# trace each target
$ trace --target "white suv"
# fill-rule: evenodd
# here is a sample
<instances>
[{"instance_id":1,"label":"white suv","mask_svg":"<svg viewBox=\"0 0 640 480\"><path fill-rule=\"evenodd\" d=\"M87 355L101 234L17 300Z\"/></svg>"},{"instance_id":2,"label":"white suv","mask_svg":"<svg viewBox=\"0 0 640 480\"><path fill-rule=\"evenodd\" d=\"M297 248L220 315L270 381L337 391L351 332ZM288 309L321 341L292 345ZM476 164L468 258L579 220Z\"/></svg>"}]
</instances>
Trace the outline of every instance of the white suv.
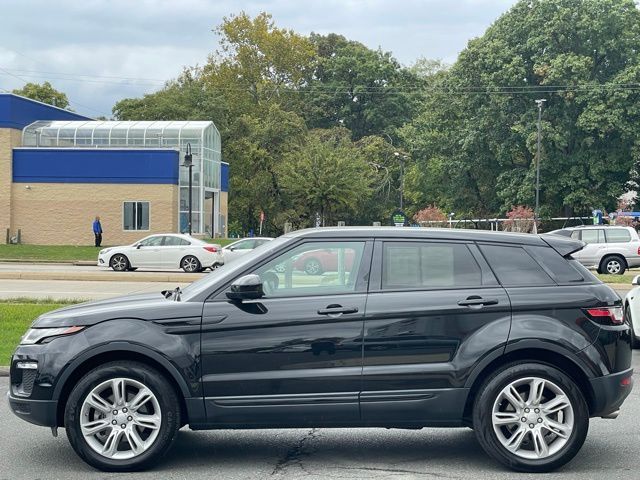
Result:
<instances>
[{"instance_id":1,"label":"white suv","mask_svg":"<svg viewBox=\"0 0 640 480\"><path fill-rule=\"evenodd\" d=\"M586 267L597 269L598 273L615 274L621 275L629 268L640 266L640 239L635 229L631 227L595 225L593 226L586 226L566 228L550 232L550 233L569 237L581 240L587 244L583 249L571 255Z\"/></svg>"}]
</instances>

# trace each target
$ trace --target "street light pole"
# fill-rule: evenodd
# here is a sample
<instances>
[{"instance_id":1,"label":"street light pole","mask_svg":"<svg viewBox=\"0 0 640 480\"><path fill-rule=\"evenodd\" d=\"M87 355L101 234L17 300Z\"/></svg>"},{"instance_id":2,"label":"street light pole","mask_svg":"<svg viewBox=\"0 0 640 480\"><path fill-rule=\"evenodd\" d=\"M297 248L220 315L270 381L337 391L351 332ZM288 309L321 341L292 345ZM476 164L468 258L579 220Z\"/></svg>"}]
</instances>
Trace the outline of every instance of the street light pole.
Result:
<instances>
[{"instance_id":1,"label":"street light pole","mask_svg":"<svg viewBox=\"0 0 640 480\"><path fill-rule=\"evenodd\" d=\"M536 166L536 194L535 199L534 222L533 231L537 234L537 224L539 216L539 204L540 182L540 167L541 133L541 117L543 105L546 99L535 99L538 109L537 132Z\"/></svg>"},{"instance_id":2,"label":"street light pole","mask_svg":"<svg viewBox=\"0 0 640 480\"><path fill-rule=\"evenodd\" d=\"M189 197L188 206L188 231L189 235L192 235L192 171L193 165L191 147L190 143L187 143L185 156L184 157L184 162L183 166L188 168L189 181L188 186L188 193Z\"/></svg>"},{"instance_id":3,"label":"street light pole","mask_svg":"<svg viewBox=\"0 0 640 480\"><path fill-rule=\"evenodd\" d=\"M396 151L395 150L394 155L398 160L400 168L400 193L399 191L400 196L399 207L402 212L403 206L404 200L403 202L404 179L404 162L407 157L406 155L403 155Z\"/></svg>"}]
</instances>

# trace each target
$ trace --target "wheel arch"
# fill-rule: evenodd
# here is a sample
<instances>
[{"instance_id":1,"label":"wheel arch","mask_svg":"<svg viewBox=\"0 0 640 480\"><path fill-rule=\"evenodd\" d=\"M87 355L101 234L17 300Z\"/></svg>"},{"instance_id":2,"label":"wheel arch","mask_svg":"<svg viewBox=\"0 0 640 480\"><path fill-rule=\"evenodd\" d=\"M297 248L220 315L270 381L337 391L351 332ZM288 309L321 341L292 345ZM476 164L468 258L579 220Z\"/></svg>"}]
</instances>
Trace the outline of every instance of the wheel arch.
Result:
<instances>
[{"instance_id":1,"label":"wheel arch","mask_svg":"<svg viewBox=\"0 0 640 480\"><path fill-rule=\"evenodd\" d=\"M595 394L589 381L590 377L585 368L568 355L574 355L568 352L564 354L553 350L537 347L527 347L519 349L512 350L502 355L479 364L472 372L465 386L470 388L465 405L463 417L468 423L472 417L473 406L477 395L486 379L505 365L515 362L529 362L542 363L557 368L567 375L577 384L584 395L591 415L595 408Z\"/></svg>"},{"instance_id":2,"label":"wheel arch","mask_svg":"<svg viewBox=\"0 0 640 480\"><path fill-rule=\"evenodd\" d=\"M185 398L191 396L186 382L171 363L160 354L141 346L124 342L118 342L101 346L84 353L77 358L65 369L54 390L53 399L57 401L56 419L58 426L64 426L64 412L69 395L79 379L93 369L108 362L115 361L134 361L145 364L159 371L169 382L173 386L180 401L180 406L184 416L184 423L188 423L188 411Z\"/></svg>"}]
</instances>

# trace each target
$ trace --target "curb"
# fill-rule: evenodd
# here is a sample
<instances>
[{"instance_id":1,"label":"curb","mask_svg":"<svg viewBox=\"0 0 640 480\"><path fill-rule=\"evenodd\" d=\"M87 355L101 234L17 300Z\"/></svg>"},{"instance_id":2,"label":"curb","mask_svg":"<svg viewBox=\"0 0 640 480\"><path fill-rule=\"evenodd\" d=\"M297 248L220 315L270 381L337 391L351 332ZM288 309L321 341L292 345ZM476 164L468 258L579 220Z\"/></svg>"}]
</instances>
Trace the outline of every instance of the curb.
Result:
<instances>
[{"instance_id":1,"label":"curb","mask_svg":"<svg viewBox=\"0 0 640 480\"><path fill-rule=\"evenodd\" d=\"M74 264L86 261L68 260L53 260L27 259L0 258L0 263L11 263L34 264ZM94 265L98 262L94 261L92 262L86 262L90 265Z\"/></svg>"},{"instance_id":2,"label":"curb","mask_svg":"<svg viewBox=\"0 0 640 480\"><path fill-rule=\"evenodd\" d=\"M9 375L9 367L7 366L0 366L0 377L8 377Z\"/></svg>"},{"instance_id":3,"label":"curb","mask_svg":"<svg viewBox=\"0 0 640 480\"><path fill-rule=\"evenodd\" d=\"M146 273L142 272L138 273L124 272L66 272L62 271L58 272L54 271L44 272L27 271L23 272L17 271L0 271L0 279L9 280L55 280L78 281L104 281L111 282L115 281L126 282L166 282L189 283L202 278L205 274L181 273L160 273L152 272Z\"/></svg>"}]
</instances>

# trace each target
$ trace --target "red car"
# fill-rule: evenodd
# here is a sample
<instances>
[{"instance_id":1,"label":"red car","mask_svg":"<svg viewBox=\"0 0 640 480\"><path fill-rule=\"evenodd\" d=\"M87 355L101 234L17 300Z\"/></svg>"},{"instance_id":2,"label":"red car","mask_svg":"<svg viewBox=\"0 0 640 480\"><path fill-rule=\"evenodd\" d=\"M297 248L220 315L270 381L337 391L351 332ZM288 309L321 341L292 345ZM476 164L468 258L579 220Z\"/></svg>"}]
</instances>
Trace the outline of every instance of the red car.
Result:
<instances>
[{"instance_id":1,"label":"red car","mask_svg":"<svg viewBox=\"0 0 640 480\"><path fill-rule=\"evenodd\" d=\"M309 275L320 275L328 271L337 271L339 258L338 254L338 250L330 249L323 249L306 252L294 260L293 267L296 270L303 271ZM345 270L350 271L353 265L355 254L354 249L345 249L344 258Z\"/></svg>"}]
</instances>

